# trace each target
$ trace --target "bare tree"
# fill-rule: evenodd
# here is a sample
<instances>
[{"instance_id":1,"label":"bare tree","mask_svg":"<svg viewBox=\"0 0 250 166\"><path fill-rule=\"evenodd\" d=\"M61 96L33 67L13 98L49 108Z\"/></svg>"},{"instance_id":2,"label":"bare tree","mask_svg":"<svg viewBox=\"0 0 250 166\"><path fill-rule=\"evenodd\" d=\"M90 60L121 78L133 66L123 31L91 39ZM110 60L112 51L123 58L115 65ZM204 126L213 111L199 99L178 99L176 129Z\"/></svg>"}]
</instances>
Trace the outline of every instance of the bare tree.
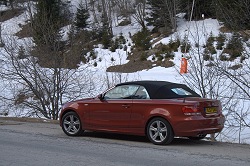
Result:
<instances>
[{"instance_id":1,"label":"bare tree","mask_svg":"<svg viewBox=\"0 0 250 166\"><path fill-rule=\"evenodd\" d=\"M250 61L248 40L244 45L242 55L234 61L230 60L230 55L225 53L229 49L225 45L219 50L213 51L218 43L218 37L209 36L205 37L207 42L203 44L204 36L199 35L199 25L196 25L197 29L196 34L190 34L194 39L196 47L192 47L187 54L188 61L189 63L188 74L182 75L186 83L200 93L202 97L218 99L222 102L223 113L225 114L227 119L224 130L220 134L214 137L220 137L224 139L227 139L236 135L235 140L241 143L242 139L242 134L245 129L249 128L249 97L250 88L248 78L249 80L249 67ZM222 60L222 55L226 57L227 60ZM230 38L226 41L225 43L229 43ZM203 34L209 34L204 31ZM207 30L203 26L202 29Z\"/></svg>"},{"instance_id":2,"label":"bare tree","mask_svg":"<svg viewBox=\"0 0 250 166\"><path fill-rule=\"evenodd\" d=\"M118 14L124 17L129 17L129 16L132 12L134 10L133 8L134 4L133 0L127 1L129 0L113 0L113 4L115 4L115 6L120 10L117 10L117 13L120 13ZM146 0L141 0L144 1Z\"/></svg>"},{"instance_id":3,"label":"bare tree","mask_svg":"<svg viewBox=\"0 0 250 166\"><path fill-rule=\"evenodd\" d=\"M136 11L136 12L133 16L135 19L141 26L143 30L146 30L145 19L146 16L145 11L145 3L147 2L143 1L143 3L141 3L137 4Z\"/></svg>"},{"instance_id":4,"label":"bare tree","mask_svg":"<svg viewBox=\"0 0 250 166\"><path fill-rule=\"evenodd\" d=\"M179 1L177 0L164 0L166 4L166 6L167 12L169 16L169 20L171 24L171 26L174 32L178 29L177 28L176 16L179 3Z\"/></svg>"},{"instance_id":5,"label":"bare tree","mask_svg":"<svg viewBox=\"0 0 250 166\"><path fill-rule=\"evenodd\" d=\"M94 73L90 72L87 68L77 69L65 69L57 64L52 68L42 68L38 63L39 59L30 55L25 56L27 57L21 60L18 54L19 44L12 40L7 40L13 42L11 43L5 42L5 60L6 66L2 68L1 73L1 77L9 81L17 91L16 95L9 99L14 101L15 105L22 105L32 110L32 114L40 117L42 116L49 119L58 119L58 116L61 106L65 101L80 97L91 95L94 85L91 78ZM59 55L55 57L54 62L58 61L61 62L63 55ZM25 48L30 48L30 45L25 45ZM32 50L26 50L28 54L29 54ZM53 52L54 54L57 52Z\"/></svg>"},{"instance_id":6,"label":"bare tree","mask_svg":"<svg viewBox=\"0 0 250 166\"><path fill-rule=\"evenodd\" d=\"M91 5L90 10L92 11L94 19L94 22L97 23L99 22L96 14L96 7L95 9L96 5L95 6L96 2L95 4L96 1L94 0L90 0L90 7Z\"/></svg>"},{"instance_id":7,"label":"bare tree","mask_svg":"<svg viewBox=\"0 0 250 166\"><path fill-rule=\"evenodd\" d=\"M181 4L180 0L158 0L156 1L152 0L148 0L150 7L149 7L151 10L150 17L148 17L148 19L149 23L153 25L157 28L164 28L164 30L168 32L172 31L176 31L177 26L176 21L176 14L178 13L180 2Z\"/></svg>"},{"instance_id":8,"label":"bare tree","mask_svg":"<svg viewBox=\"0 0 250 166\"><path fill-rule=\"evenodd\" d=\"M113 36L112 23L112 1L106 0L101 0L102 4L102 13L103 21L102 19L103 25L105 30L107 31L108 35Z\"/></svg>"},{"instance_id":9,"label":"bare tree","mask_svg":"<svg viewBox=\"0 0 250 166\"><path fill-rule=\"evenodd\" d=\"M89 70L87 65L79 67L81 68L72 67L72 62L79 63L80 55L73 55L74 51L70 52L71 46L66 45L64 41L61 40L60 35L56 38L51 39L51 35L43 35L43 41L47 41L40 46L34 45L33 39L18 39L5 34L4 43L4 49L2 53L5 65L1 66L0 77L9 82L9 91L12 91L12 95L6 96L3 98L6 100L12 101L13 107L18 106L23 108L27 114L39 117L44 117L50 119L58 119L59 112L62 105L65 101L71 100L80 97L92 96L94 91L93 90L95 85L93 79L94 72ZM46 31L44 34L55 33L52 22L48 23L48 20L41 19L41 22L33 22L31 25L41 29L41 32ZM43 25L44 20L47 26L46 29L39 27ZM57 33L52 35L57 36ZM97 78L95 81L99 81Z\"/></svg>"},{"instance_id":10,"label":"bare tree","mask_svg":"<svg viewBox=\"0 0 250 166\"><path fill-rule=\"evenodd\" d=\"M238 134L238 142L241 143L241 135L243 130L250 127L250 114L249 110L250 102L250 84L249 80L250 76L250 60L249 47L245 42L244 46L244 50L242 53L241 58L244 57L242 61L238 63L237 62L223 61L218 61L214 63L215 67L216 67L217 71L221 72L230 82L231 91L235 91L234 95L232 97L232 101L233 99L235 103L235 107L233 109L229 107L228 110L228 118L228 123L231 128L231 130L234 130L236 134L237 132Z\"/></svg>"},{"instance_id":11,"label":"bare tree","mask_svg":"<svg viewBox=\"0 0 250 166\"><path fill-rule=\"evenodd\" d=\"M227 1L223 0L219 0L215 2L216 10L217 14L217 18L223 21L225 25L231 29L236 30L244 30L249 29L250 25L249 21L250 11L250 1L246 0L231 0Z\"/></svg>"}]
</instances>

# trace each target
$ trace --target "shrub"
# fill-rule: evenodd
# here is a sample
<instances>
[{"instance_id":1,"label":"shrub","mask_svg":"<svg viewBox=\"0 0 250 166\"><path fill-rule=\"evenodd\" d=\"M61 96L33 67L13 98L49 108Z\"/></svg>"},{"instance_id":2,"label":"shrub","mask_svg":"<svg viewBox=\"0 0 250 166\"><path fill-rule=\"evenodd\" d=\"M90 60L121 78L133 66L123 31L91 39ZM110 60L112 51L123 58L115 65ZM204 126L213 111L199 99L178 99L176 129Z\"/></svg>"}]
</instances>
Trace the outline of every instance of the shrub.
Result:
<instances>
[{"instance_id":1,"label":"shrub","mask_svg":"<svg viewBox=\"0 0 250 166\"><path fill-rule=\"evenodd\" d=\"M218 37L216 38L217 40L217 44L216 49L221 50L223 49L223 47L225 44L226 37L225 36L223 33L219 33Z\"/></svg>"},{"instance_id":2,"label":"shrub","mask_svg":"<svg viewBox=\"0 0 250 166\"><path fill-rule=\"evenodd\" d=\"M107 49L111 46L112 42L111 37L107 32L103 32L105 33L102 33L102 43L104 47L104 49Z\"/></svg>"},{"instance_id":3,"label":"shrub","mask_svg":"<svg viewBox=\"0 0 250 166\"><path fill-rule=\"evenodd\" d=\"M25 50L23 46L20 46L18 52L18 57L19 59L23 59L27 57L25 54Z\"/></svg>"},{"instance_id":4,"label":"shrub","mask_svg":"<svg viewBox=\"0 0 250 166\"><path fill-rule=\"evenodd\" d=\"M165 58L164 57L162 54L158 53L156 53L157 61L161 61Z\"/></svg>"},{"instance_id":5,"label":"shrub","mask_svg":"<svg viewBox=\"0 0 250 166\"><path fill-rule=\"evenodd\" d=\"M176 41L170 40L169 45L170 50L176 52L177 52L179 47L181 44L180 40L178 38Z\"/></svg>"},{"instance_id":6,"label":"shrub","mask_svg":"<svg viewBox=\"0 0 250 166\"><path fill-rule=\"evenodd\" d=\"M216 48L218 50L222 50L224 45L224 43L217 43Z\"/></svg>"},{"instance_id":7,"label":"shrub","mask_svg":"<svg viewBox=\"0 0 250 166\"><path fill-rule=\"evenodd\" d=\"M208 49L205 49L204 51L203 58L205 61L209 61L210 57L210 54Z\"/></svg>"},{"instance_id":8,"label":"shrub","mask_svg":"<svg viewBox=\"0 0 250 166\"><path fill-rule=\"evenodd\" d=\"M223 51L223 53L226 53L230 55L229 61L230 60L232 61L238 57L241 57L243 49L243 47L242 38L237 34L235 32L229 41L226 47Z\"/></svg>"},{"instance_id":9,"label":"shrub","mask_svg":"<svg viewBox=\"0 0 250 166\"><path fill-rule=\"evenodd\" d=\"M119 40L119 44L126 44L126 40L121 32L120 35L118 39Z\"/></svg>"},{"instance_id":10,"label":"shrub","mask_svg":"<svg viewBox=\"0 0 250 166\"><path fill-rule=\"evenodd\" d=\"M169 52L168 51L165 55L165 58L169 58L170 59L174 58L175 55L173 51Z\"/></svg>"},{"instance_id":11,"label":"shrub","mask_svg":"<svg viewBox=\"0 0 250 166\"><path fill-rule=\"evenodd\" d=\"M111 44L110 51L115 52L116 50L116 48L117 50L119 46L118 41L116 38L115 41L111 41Z\"/></svg>"},{"instance_id":12,"label":"shrub","mask_svg":"<svg viewBox=\"0 0 250 166\"><path fill-rule=\"evenodd\" d=\"M216 38L214 37L213 36L211 32L210 35L208 39L207 40L207 44L205 45L209 46L212 46Z\"/></svg>"},{"instance_id":13,"label":"shrub","mask_svg":"<svg viewBox=\"0 0 250 166\"><path fill-rule=\"evenodd\" d=\"M123 49L123 44L126 44L126 41L123 35L122 36L122 32L118 38L115 38L114 42L113 39L111 42L111 46L110 51L115 52L116 49Z\"/></svg>"},{"instance_id":14,"label":"shrub","mask_svg":"<svg viewBox=\"0 0 250 166\"><path fill-rule=\"evenodd\" d=\"M131 24L131 21L126 19L127 20L124 20L117 25L119 26L125 26Z\"/></svg>"},{"instance_id":15,"label":"shrub","mask_svg":"<svg viewBox=\"0 0 250 166\"><path fill-rule=\"evenodd\" d=\"M124 51L127 51L127 47L128 48L126 44L123 48Z\"/></svg>"},{"instance_id":16,"label":"shrub","mask_svg":"<svg viewBox=\"0 0 250 166\"><path fill-rule=\"evenodd\" d=\"M214 46L208 46L207 48L211 54L216 54L217 52Z\"/></svg>"},{"instance_id":17,"label":"shrub","mask_svg":"<svg viewBox=\"0 0 250 166\"><path fill-rule=\"evenodd\" d=\"M219 56L221 61L228 61L228 57L224 54L222 54Z\"/></svg>"},{"instance_id":18,"label":"shrub","mask_svg":"<svg viewBox=\"0 0 250 166\"><path fill-rule=\"evenodd\" d=\"M156 59L154 55L152 58L152 61L156 61L154 60Z\"/></svg>"},{"instance_id":19,"label":"shrub","mask_svg":"<svg viewBox=\"0 0 250 166\"><path fill-rule=\"evenodd\" d=\"M236 70L243 67L242 64L236 64L234 65L227 68L229 69Z\"/></svg>"},{"instance_id":20,"label":"shrub","mask_svg":"<svg viewBox=\"0 0 250 166\"><path fill-rule=\"evenodd\" d=\"M187 45L184 43L182 43L181 47L181 51L182 53L186 53L189 52L190 48L191 50L191 46L188 42ZM186 52L185 50L186 48Z\"/></svg>"},{"instance_id":21,"label":"shrub","mask_svg":"<svg viewBox=\"0 0 250 166\"><path fill-rule=\"evenodd\" d=\"M111 58L111 62L114 62L115 60L112 56Z\"/></svg>"},{"instance_id":22,"label":"shrub","mask_svg":"<svg viewBox=\"0 0 250 166\"><path fill-rule=\"evenodd\" d=\"M94 59L98 58L97 57L96 53L92 50L90 53L89 58L90 56L90 59L94 60Z\"/></svg>"},{"instance_id":23,"label":"shrub","mask_svg":"<svg viewBox=\"0 0 250 166\"><path fill-rule=\"evenodd\" d=\"M143 50L147 50L151 47L150 40L151 40L149 36L150 36L149 31L147 30L142 30L144 31L140 31L133 36L132 39L135 44L135 46Z\"/></svg>"}]
</instances>

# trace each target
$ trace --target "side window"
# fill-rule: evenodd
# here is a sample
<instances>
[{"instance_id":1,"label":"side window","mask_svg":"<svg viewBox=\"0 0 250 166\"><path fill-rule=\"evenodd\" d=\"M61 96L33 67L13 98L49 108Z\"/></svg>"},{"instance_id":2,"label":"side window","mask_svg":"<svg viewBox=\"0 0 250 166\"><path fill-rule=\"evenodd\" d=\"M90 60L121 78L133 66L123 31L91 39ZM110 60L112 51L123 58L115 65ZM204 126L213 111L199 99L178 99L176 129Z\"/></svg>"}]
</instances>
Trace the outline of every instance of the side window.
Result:
<instances>
[{"instance_id":1,"label":"side window","mask_svg":"<svg viewBox=\"0 0 250 166\"><path fill-rule=\"evenodd\" d=\"M136 93L134 97L134 99L150 99L150 98L146 89L142 86L140 86Z\"/></svg>"},{"instance_id":2,"label":"side window","mask_svg":"<svg viewBox=\"0 0 250 166\"><path fill-rule=\"evenodd\" d=\"M104 96L104 99L132 99L132 97L136 92L138 90L139 86L135 85L124 85L116 87L115 87L107 92L106 93Z\"/></svg>"}]
</instances>

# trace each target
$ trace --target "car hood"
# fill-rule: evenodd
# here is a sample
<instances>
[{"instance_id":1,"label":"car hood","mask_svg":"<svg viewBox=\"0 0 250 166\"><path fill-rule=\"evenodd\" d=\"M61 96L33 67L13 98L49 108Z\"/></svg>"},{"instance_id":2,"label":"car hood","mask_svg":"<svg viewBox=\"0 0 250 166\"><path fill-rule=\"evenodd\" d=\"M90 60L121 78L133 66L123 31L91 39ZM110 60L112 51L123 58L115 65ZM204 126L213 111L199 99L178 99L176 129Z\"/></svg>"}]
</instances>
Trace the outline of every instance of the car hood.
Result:
<instances>
[{"instance_id":1,"label":"car hood","mask_svg":"<svg viewBox=\"0 0 250 166\"><path fill-rule=\"evenodd\" d=\"M80 102L81 103L85 103L86 101L86 103L91 101L97 98L83 98L85 99L81 99L68 102L63 104L62 110L63 109L67 107L69 107Z\"/></svg>"},{"instance_id":2,"label":"car hood","mask_svg":"<svg viewBox=\"0 0 250 166\"><path fill-rule=\"evenodd\" d=\"M72 101L70 102L88 102L94 100L92 99L97 99L95 98L83 98L85 99L81 99Z\"/></svg>"}]
</instances>

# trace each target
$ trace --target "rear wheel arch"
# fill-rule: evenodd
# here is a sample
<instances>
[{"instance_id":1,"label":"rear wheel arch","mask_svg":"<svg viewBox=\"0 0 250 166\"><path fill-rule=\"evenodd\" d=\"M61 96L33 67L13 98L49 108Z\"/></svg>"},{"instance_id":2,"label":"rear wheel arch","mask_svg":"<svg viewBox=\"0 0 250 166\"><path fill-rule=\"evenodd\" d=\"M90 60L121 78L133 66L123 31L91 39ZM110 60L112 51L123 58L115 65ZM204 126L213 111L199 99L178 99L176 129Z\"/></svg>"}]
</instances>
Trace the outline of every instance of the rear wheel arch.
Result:
<instances>
[{"instance_id":1,"label":"rear wheel arch","mask_svg":"<svg viewBox=\"0 0 250 166\"><path fill-rule=\"evenodd\" d=\"M150 117L147 121L145 125L145 127L144 132L146 136L147 134L147 127L151 120L155 118L161 118L167 121L170 125L172 129L174 135L175 135L174 130L171 123L170 122L167 118L160 116L154 116Z\"/></svg>"}]
</instances>

